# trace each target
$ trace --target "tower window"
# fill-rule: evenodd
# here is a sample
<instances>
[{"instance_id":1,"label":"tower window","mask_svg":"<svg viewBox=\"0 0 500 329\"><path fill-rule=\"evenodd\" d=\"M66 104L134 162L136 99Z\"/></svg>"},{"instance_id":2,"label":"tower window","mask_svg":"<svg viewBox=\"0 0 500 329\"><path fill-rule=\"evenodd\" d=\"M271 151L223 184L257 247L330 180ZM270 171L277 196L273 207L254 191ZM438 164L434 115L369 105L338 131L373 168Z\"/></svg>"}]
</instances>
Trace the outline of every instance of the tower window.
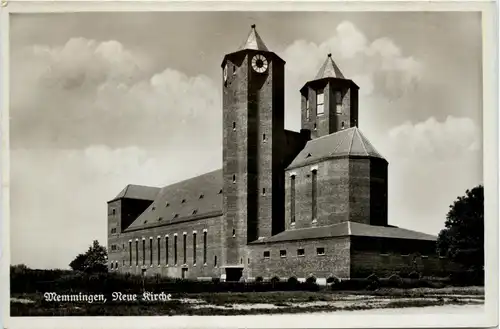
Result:
<instances>
[{"instance_id":1,"label":"tower window","mask_svg":"<svg viewBox=\"0 0 500 329\"><path fill-rule=\"evenodd\" d=\"M116 209L112 209L112 215L115 215L116 213Z\"/></svg>"},{"instance_id":2,"label":"tower window","mask_svg":"<svg viewBox=\"0 0 500 329\"><path fill-rule=\"evenodd\" d=\"M345 124L343 120L341 123L341 128L344 129L345 128Z\"/></svg>"},{"instance_id":3,"label":"tower window","mask_svg":"<svg viewBox=\"0 0 500 329\"><path fill-rule=\"evenodd\" d=\"M312 170L311 192L312 200L312 220L315 221L317 216L317 170Z\"/></svg>"},{"instance_id":4,"label":"tower window","mask_svg":"<svg viewBox=\"0 0 500 329\"><path fill-rule=\"evenodd\" d=\"M235 232L235 228L234 230L233 228L232 233L233 238L236 236Z\"/></svg>"},{"instance_id":5,"label":"tower window","mask_svg":"<svg viewBox=\"0 0 500 329\"><path fill-rule=\"evenodd\" d=\"M233 122L232 125L233 131L237 130L236 129L236 122Z\"/></svg>"},{"instance_id":6,"label":"tower window","mask_svg":"<svg viewBox=\"0 0 500 329\"><path fill-rule=\"evenodd\" d=\"M306 121L309 121L310 119L310 112L309 108L306 108L306 113L305 111L306 115Z\"/></svg>"},{"instance_id":7,"label":"tower window","mask_svg":"<svg viewBox=\"0 0 500 329\"><path fill-rule=\"evenodd\" d=\"M116 228L112 228L111 230L111 234L115 234L117 230Z\"/></svg>"},{"instance_id":8,"label":"tower window","mask_svg":"<svg viewBox=\"0 0 500 329\"><path fill-rule=\"evenodd\" d=\"M214 256L214 267L217 267L217 256Z\"/></svg>"},{"instance_id":9,"label":"tower window","mask_svg":"<svg viewBox=\"0 0 500 329\"><path fill-rule=\"evenodd\" d=\"M293 175L291 176L290 195L290 213L291 223L294 224L295 222L295 175Z\"/></svg>"},{"instance_id":10,"label":"tower window","mask_svg":"<svg viewBox=\"0 0 500 329\"><path fill-rule=\"evenodd\" d=\"M342 112L342 96L340 91L336 92L336 112L337 114L341 114Z\"/></svg>"},{"instance_id":11,"label":"tower window","mask_svg":"<svg viewBox=\"0 0 500 329\"><path fill-rule=\"evenodd\" d=\"M317 94L316 101L317 99L317 115L321 115L324 114L324 94L322 91L318 91Z\"/></svg>"},{"instance_id":12,"label":"tower window","mask_svg":"<svg viewBox=\"0 0 500 329\"><path fill-rule=\"evenodd\" d=\"M315 122L314 124L314 130L318 129L317 128L317 124Z\"/></svg>"},{"instance_id":13,"label":"tower window","mask_svg":"<svg viewBox=\"0 0 500 329\"><path fill-rule=\"evenodd\" d=\"M262 190L262 193L265 197L266 193L266 189L264 187Z\"/></svg>"},{"instance_id":14,"label":"tower window","mask_svg":"<svg viewBox=\"0 0 500 329\"><path fill-rule=\"evenodd\" d=\"M306 98L306 108L308 111L309 107L309 100L310 99Z\"/></svg>"},{"instance_id":15,"label":"tower window","mask_svg":"<svg viewBox=\"0 0 500 329\"><path fill-rule=\"evenodd\" d=\"M263 134L263 141L266 141L266 134Z\"/></svg>"},{"instance_id":16,"label":"tower window","mask_svg":"<svg viewBox=\"0 0 500 329\"><path fill-rule=\"evenodd\" d=\"M236 181L236 176L234 173L232 179L233 179L233 183L237 182Z\"/></svg>"}]
</instances>

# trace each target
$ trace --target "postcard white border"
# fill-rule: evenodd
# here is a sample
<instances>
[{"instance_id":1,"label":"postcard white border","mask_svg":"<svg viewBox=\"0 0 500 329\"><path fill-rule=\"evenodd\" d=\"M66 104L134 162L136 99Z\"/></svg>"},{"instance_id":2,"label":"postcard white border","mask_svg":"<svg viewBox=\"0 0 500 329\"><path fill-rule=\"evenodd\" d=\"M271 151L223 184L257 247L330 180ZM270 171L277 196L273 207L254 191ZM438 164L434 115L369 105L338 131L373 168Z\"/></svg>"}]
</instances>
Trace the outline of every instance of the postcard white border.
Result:
<instances>
[{"instance_id":1,"label":"postcard white border","mask_svg":"<svg viewBox=\"0 0 500 329\"><path fill-rule=\"evenodd\" d=\"M150 1L146 3L127 1L41 1L1 0L0 15L0 45L2 81L0 86L1 114L1 176L2 182L1 251L0 286L3 328L121 328L231 328L244 326L255 328L323 328L336 327L340 328L453 327L475 327L498 326L498 167L498 58L498 25L495 2L475 0L469 1L394 1L388 2L366 1L296 1L292 2L246 1ZM483 169L485 187L485 304L482 312L463 314L426 314L424 307L419 314L406 314L403 308L399 315L345 314L309 314L285 316L252 316L250 323L240 316L224 316L202 317L198 316L150 317L10 317L9 286L10 243L9 238L9 186L9 98L9 13L74 12L81 11L268 11L482 11L483 37Z\"/></svg>"}]
</instances>

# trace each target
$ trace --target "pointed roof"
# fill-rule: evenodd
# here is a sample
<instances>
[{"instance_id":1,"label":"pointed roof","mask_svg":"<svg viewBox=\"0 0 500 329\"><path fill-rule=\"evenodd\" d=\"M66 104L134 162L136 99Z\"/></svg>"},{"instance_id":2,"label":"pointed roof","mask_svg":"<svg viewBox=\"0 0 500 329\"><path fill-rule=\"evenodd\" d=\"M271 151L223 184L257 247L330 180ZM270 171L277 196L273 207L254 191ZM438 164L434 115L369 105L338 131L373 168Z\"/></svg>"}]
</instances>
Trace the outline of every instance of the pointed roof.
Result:
<instances>
[{"instance_id":1,"label":"pointed roof","mask_svg":"<svg viewBox=\"0 0 500 329\"><path fill-rule=\"evenodd\" d=\"M383 159L383 157L373 146L357 127L351 127L329 135L324 136L308 141L304 148L291 163L288 168L289 169L302 166L313 162L317 162L326 159L338 157L349 156L373 157Z\"/></svg>"},{"instance_id":2,"label":"pointed roof","mask_svg":"<svg viewBox=\"0 0 500 329\"><path fill-rule=\"evenodd\" d=\"M344 75L342 73L339 68L333 60L331 56L331 54L328 54L327 58L324 63L321 67L318 73L315 78L315 80L317 80L325 78L336 78L345 79Z\"/></svg>"},{"instance_id":3,"label":"pointed roof","mask_svg":"<svg viewBox=\"0 0 500 329\"><path fill-rule=\"evenodd\" d=\"M249 33L247 39L243 45L241 46L239 50L243 50L247 49L265 51L269 51L258 33L257 33L255 24L253 24Z\"/></svg>"}]
</instances>

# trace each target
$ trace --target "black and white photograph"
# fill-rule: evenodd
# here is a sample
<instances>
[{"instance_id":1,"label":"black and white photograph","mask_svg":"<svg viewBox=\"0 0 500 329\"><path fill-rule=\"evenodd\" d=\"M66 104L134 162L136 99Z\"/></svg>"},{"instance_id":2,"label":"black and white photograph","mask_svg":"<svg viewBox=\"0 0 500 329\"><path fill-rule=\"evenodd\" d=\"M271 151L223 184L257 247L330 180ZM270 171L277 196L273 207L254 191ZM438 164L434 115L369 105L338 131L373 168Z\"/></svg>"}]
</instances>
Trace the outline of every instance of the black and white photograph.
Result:
<instances>
[{"instance_id":1,"label":"black and white photograph","mask_svg":"<svg viewBox=\"0 0 500 329\"><path fill-rule=\"evenodd\" d=\"M261 10L174 10L10 11L11 2L2 3L3 51L3 94L8 96L2 107L2 197L3 244L4 294L9 321L45 321L46 325L67 319L80 328L77 318L118 318L124 327L129 318L159 318L165 325L186 317L198 327L249 327L272 326L293 327L305 319L322 327L350 327L365 319L364 327L371 327L369 316L384 315L392 326L421 326L429 314L444 319L434 324L453 326L462 318L477 318L478 325L498 325L498 139L491 140L492 128L498 133L498 109L488 96L495 80L490 36L493 5L477 10L402 11L317 9ZM404 313L423 322L397 322ZM342 322L319 320L324 316L343 316Z\"/></svg>"}]
</instances>

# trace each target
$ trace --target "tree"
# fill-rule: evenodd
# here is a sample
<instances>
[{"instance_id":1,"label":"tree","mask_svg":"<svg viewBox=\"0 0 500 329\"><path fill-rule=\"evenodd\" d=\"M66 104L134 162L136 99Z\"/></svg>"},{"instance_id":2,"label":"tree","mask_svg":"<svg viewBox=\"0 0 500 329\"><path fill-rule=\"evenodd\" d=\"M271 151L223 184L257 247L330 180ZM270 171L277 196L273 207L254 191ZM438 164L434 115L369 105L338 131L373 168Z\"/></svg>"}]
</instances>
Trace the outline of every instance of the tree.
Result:
<instances>
[{"instance_id":1,"label":"tree","mask_svg":"<svg viewBox=\"0 0 500 329\"><path fill-rule=\"evenodd\" d=\"M484 190L482 184L467 191L465 196L460 196L450 207L445 224L445 227L439 234L437 242L437 250L440 255L445 256L458 263L463 265L466 269L478 271L482 270L484 265Z\"/></svg>"},{"instance_id":2,"label":"tree","mask_svg":"<svg viewBox=\"0 0 500 329\"><path fill-rule=\"evenodd\" d=\"M77 271L81 271L89 273L103 272L107 272L107 251L105 247L100 245L98 241L94 239L92 246L90 246L86 253L77 255L73 261L69 265L73 270Z\"/></svg>"}]
</instances>

